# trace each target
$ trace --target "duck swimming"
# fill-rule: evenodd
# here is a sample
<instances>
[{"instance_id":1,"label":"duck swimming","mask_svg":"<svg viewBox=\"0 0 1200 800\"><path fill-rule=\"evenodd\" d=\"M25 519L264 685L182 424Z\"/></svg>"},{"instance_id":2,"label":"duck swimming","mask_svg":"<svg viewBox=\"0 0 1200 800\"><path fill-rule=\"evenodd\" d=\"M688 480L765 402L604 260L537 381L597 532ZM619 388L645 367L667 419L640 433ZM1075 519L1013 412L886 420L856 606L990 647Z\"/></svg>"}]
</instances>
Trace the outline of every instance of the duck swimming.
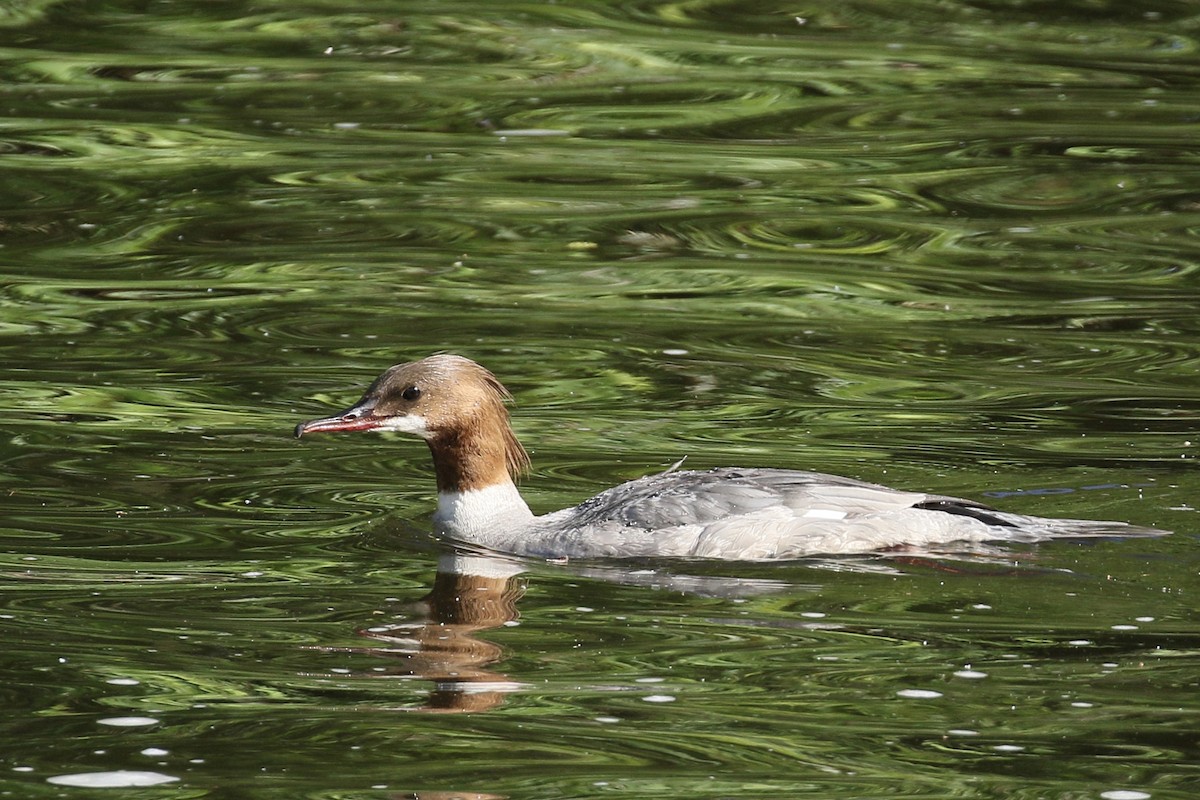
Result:
<instances>
[{"instance_id":1,"label":"duck swimming","mask_svg":"<svg viewBox=\"0 0 1200 800\"><path fill-rule=\"evenodd\" d=\"M899 547L927 547L959 542L1009 541L1026 542L1068 537L1164 535L1168 532L1116 522L1042 518L1003 512L969 500L893 489L857 480L813 472L765 468L719 468L703 471L681 470L646 476L611 488L571 508L534 516L518 491L513 479L530 466L528 456L513 432L505 402L512 398L494 374L470 359L455 355L437 355L391 367L376 379L354 406L336 415L298 424L295 437L321 432L396 431L423 438L431 451L439 493L434 523L448 537L497 551L549 558L675 557L740 560L783 560L815 555L868 553Z\"/></svg>"}]
</instances>

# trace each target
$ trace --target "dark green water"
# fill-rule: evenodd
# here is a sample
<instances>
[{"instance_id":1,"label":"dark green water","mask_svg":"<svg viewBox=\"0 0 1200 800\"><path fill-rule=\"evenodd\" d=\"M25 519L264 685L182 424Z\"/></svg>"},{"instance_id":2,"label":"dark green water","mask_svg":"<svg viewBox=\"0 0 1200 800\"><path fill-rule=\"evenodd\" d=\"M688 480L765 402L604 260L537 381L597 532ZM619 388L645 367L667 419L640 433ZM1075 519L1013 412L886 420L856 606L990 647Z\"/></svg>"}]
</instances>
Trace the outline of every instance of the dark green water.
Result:
<instances>
[{"instance_id":1,"label":"dark green water","mask_svg":"<svg viewBox=\"0 0 1200 800\"><path fill-rule=\"evenodd\" d=\"M179 798L944 798L1183 799L1200 792L1197 457L1200 410L1200 16L1194 3L358 3L36 2L0 4L0 331L5 349L0 447L0 796ZM427 534L433 481L421 443L362 436L292 441L291 426L349 401L386 365L437 351L457 351L488 364L516 394L515 423L536 464L523 489L537 511L551 510L672 462L802 467L987 500L1014 512L1124 520L1176 530L1168 539L1046 544L975 560L896 557L767 565L533 565L513 580L437 577L438 550Z\"/></svg>"}]
</instances>

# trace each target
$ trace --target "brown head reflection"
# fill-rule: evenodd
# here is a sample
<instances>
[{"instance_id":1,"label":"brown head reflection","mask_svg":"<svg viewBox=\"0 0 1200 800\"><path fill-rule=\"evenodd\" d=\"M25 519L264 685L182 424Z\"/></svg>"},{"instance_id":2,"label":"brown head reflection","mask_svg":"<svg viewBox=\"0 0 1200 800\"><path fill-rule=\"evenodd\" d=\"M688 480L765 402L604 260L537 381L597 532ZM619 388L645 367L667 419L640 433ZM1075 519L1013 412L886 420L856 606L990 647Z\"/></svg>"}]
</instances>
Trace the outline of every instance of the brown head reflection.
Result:
<instances>
[{"instance_id":1,"label":"brown head reflection","mask_svg":"<svg viewBox=\"0 0 1200 800\"><path fill-rule=\"evenodd\" d=\"M486 711L503 703L505 694L520 688L520 684L488 668L504 656L500 646L475 636L478 632L503 625L518 618L517 603L525 589L517 564L497 559L448 555L439 560L439 567L430 592L420 601L424 611L420 618L390 626L374 626L357 632L378 644L354 650L388 659L393 665L377 676L410 677L433 682L433 688L425 705L404 710L447 713Z\"/></svg>"}]
</instances>

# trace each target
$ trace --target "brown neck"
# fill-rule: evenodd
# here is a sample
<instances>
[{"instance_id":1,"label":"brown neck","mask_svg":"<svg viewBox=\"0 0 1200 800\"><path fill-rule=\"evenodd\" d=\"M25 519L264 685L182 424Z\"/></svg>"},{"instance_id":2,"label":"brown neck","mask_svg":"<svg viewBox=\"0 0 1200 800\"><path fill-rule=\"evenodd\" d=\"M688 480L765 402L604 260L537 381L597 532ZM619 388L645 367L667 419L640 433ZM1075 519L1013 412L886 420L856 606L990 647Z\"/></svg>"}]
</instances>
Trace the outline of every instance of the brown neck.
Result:
<instances>
[{"instance_id":1,"label":"brown neck","mask_svg":"<svg viewBox=\"0 0 1200 800\"><path fill-rule=\"evenodd\" d=\"M481 436L476 429L461 429L441 434L428 442L433 458L439 493L469 491L510 481L506 450L503 439Z\"/></svg>"}]
</instances>

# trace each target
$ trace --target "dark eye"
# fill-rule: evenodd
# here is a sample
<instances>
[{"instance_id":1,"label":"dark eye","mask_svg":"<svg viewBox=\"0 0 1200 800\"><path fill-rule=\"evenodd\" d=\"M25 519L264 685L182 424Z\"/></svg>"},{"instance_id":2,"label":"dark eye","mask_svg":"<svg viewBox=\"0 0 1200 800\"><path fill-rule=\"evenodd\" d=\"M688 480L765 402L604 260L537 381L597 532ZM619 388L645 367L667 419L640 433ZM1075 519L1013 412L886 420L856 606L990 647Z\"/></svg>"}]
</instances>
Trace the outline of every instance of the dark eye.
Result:
<instances>
[{"instance_id":1,"label":"dark eye","mask_svg":"<svg viewBox=\"0 0 1200 800\"><path fill-rule=\"evenodd\" d=\"M417 400L421 395L421 389L416 386L410 386L403 391L401 395L404 400L411 402Z\"/></svg>"}]
</instances>

